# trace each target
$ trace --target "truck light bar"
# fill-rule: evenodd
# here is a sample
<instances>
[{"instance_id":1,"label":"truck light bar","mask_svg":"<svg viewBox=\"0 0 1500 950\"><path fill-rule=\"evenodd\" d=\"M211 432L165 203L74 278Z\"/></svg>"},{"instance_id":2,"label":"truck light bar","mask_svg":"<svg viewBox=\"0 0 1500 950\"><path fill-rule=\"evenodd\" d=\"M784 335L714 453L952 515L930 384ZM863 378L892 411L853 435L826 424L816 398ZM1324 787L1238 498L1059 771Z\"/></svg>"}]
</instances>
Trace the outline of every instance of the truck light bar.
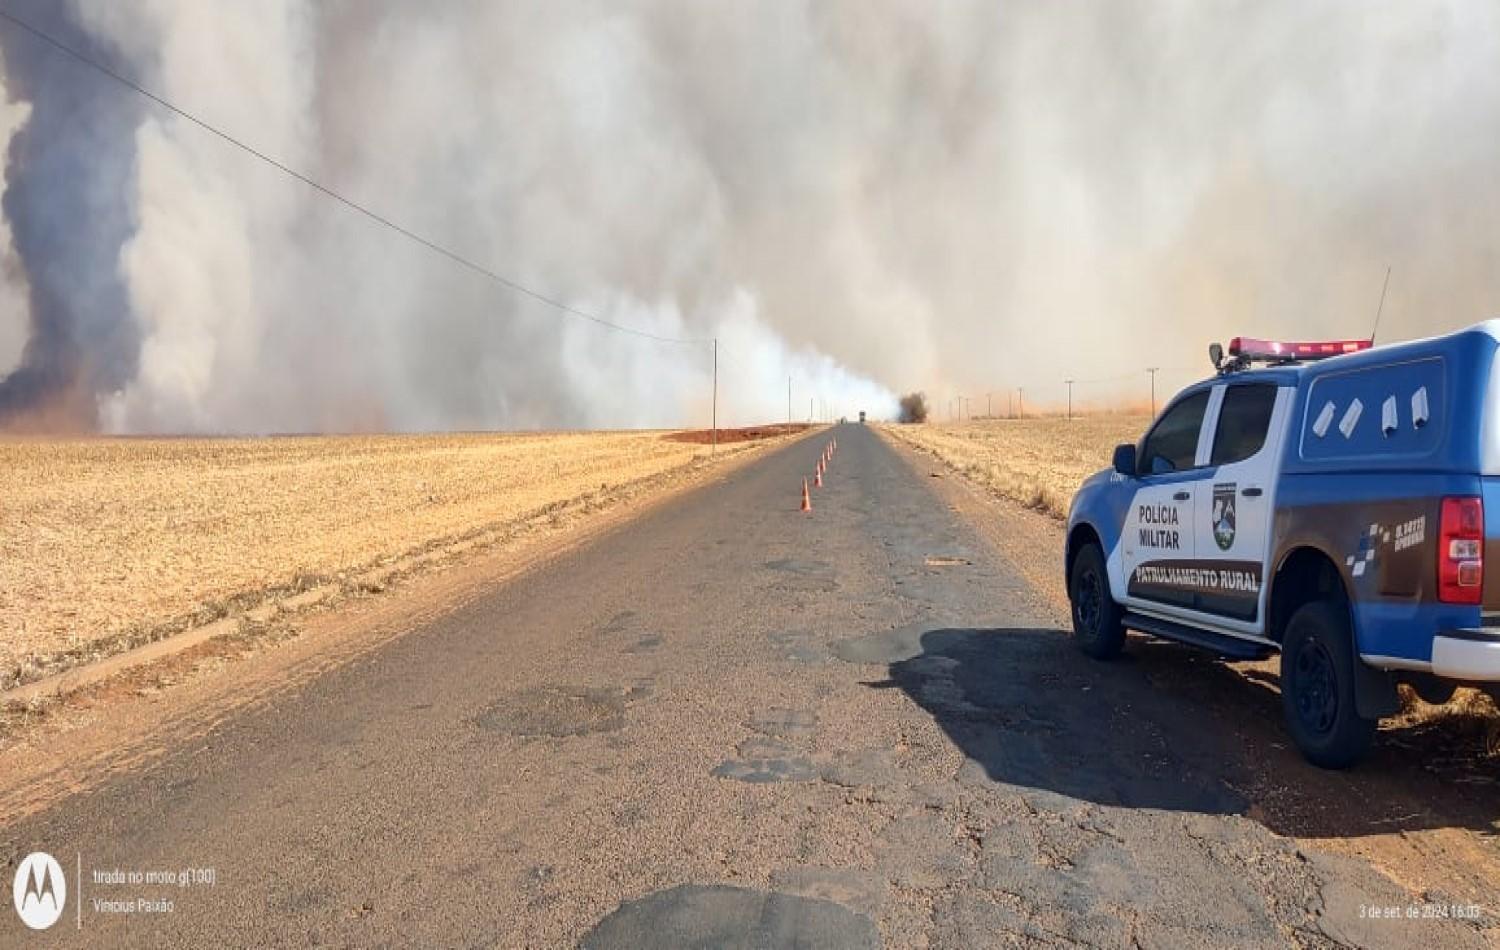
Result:
<instances>
[{"instance_id":1,"label":"truck light bar","mask_svg":"<svg viewBox=\"0 0 1500 950\"><path fill-rule=\"evenodd\" d=\"M1374 343L1370 339L1311 342L1281 342L1242 337L1235 337L1228 346L1229 356L1249 360L1313 360L1370 349Z\"/></svg>"}]
</instances>

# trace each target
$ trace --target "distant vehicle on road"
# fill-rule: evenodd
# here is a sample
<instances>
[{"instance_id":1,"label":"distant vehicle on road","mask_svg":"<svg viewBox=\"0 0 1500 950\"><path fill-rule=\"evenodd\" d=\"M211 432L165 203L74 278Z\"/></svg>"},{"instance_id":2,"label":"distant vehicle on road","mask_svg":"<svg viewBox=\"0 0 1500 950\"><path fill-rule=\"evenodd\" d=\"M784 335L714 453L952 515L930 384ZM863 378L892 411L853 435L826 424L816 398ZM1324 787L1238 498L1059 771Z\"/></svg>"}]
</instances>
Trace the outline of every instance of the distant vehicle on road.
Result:
<instances>
[{"instance_id":1,"label":"distant vehicle on road","mask_svg":"<svg viewBox=\"0 0 1500 950\"><path fill-rule=\"evenodd\" d=\"M1138 445L1117 446L1112 467L1089 478L1074 497L1068 521L1065 564L1076 642L1088 654L1107 659L1122 650L1126 628L1194 645L1233 659L1263 658L1279 650L1284 712L1288 729L1306 758L1322 767L1341 768L1358 761L1371 745L1379 718L1397 712L1396 683L1407 682L1429 703L1447 702L1460 682L1495 690L1500 679L1500 557L1485 558L1488 538L1500 532L1500 319L1446 336L1376 349L1366 340L1307 344L1235 339L1226 355L1211 347L1217 375L1183 390L1168 404Z\"/></svg>"},{"instance_id":2,"label":"distant vehicle on road","mask_svg":"<svg viewBox=\"0 0 1500 950\"><path fill-rule=\"evenodd\" d=\"M864 424L866 420L866 414L863 410L858 413L858 419L860 424Z\"/></svg>"}]
</instances>

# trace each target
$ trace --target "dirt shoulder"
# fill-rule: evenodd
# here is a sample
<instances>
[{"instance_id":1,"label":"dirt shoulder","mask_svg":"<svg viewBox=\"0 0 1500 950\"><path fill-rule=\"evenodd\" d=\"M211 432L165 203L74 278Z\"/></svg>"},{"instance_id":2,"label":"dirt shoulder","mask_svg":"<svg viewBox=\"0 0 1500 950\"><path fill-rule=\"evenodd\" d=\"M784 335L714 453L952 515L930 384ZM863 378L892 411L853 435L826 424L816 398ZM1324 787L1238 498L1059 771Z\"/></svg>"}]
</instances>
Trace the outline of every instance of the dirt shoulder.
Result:
<instances>
[{"instance_id":1,"label":"dirt shoulder","mask_svg":"<svg viewBox=\"0 0 1500 950\"><path fill-rule=\"evenodd\" d=\"M1401 715L1383 722L1375 754L1357 769L1337 774L1316 769L1301 760L1281 727L1276 658L1256 663L1222 663L1184 647L1136 639L1124 663L1146 668L1153 685L1181 702L1185 716L1202 716L1204 724L1229 723L1243 752L1240 766L1249 778L1243 793L1251 804L1246 815L1274 832L1323 851L1363 857L1411 893L1430 895L1431 901L1479 901L1491 907L1500 869L1500 759L1495 710L1487 698L1474 693L1446 707L1429 707L1412 698ZM1062 521L1006 498L990 484L971 479L930 451L924 452L885 429L886 437L938 486L940 496L977 526L981 535L1041 593L1054 612L1060 637L1070 624L1062 574Z\"/></svg>"}]
</instances>

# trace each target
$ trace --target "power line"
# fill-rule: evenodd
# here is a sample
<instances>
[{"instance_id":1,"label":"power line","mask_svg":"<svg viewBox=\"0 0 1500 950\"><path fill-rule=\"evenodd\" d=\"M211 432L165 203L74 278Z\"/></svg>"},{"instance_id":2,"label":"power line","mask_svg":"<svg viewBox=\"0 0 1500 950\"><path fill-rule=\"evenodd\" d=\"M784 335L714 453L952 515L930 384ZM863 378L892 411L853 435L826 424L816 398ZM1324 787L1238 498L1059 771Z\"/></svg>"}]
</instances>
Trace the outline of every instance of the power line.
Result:
<instances>
[{"instance_id":1,"label":"power line","mask_svg":"<svg viewBox=\"0 0 1500 950\"><path fill-rule=\"evenodd\" d=\"M18 17L6 9L0 8L0 18L16 26L57 50L143 96L151 101L369 219L490 280L515 292L532 298L567 314L587 320L609 329L667 343L707 345L712 341L702 338L669 337L614 322L567 304L506 277L401 225L340 193L181 108Z\"/></svg>"}]
</instances>

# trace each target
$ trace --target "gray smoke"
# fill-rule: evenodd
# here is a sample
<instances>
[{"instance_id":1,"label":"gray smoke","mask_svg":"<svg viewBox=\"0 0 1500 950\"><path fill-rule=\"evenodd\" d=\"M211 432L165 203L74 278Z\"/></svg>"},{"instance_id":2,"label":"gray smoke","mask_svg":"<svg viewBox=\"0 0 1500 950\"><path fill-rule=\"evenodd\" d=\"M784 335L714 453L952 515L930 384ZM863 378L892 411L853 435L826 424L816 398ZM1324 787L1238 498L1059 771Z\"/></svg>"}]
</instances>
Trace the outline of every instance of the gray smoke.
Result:
<instances>
[{"instance_id":1,"label":"gray smoke","mask_svg":"<svg viewBox=\"0 0 1500 950\"><path fill-rule=\"evenodd\" d=\"M140 104L101 94L100 81L11 29L0 32L8 96L30 105L29 116L9 136L3 209L11 240L3 274L9 296L24 298L25 309L7 308L6 319L26 318L26 331L18 365L0 380L0 426L26 413L43 413L46 425L93 427L97 394L115 391L131 382L136 372L139 334L114 263L122 243L129 237L133 130L140 117ZM15 11L81 51L109 63L111 52L78 26L62 5L35 2L10 5Z\"/></svg>"},{"instance_id":2,"label":"gray smoke","mask_svg":"<svg viewBox=\"0 0 1500 950\"><path fill-rule=\"evenodd\" d=\"M661 335L721 339L720 418L746 423L784 416L790 375L795 416L819 395L837 412L894 413L893 391L926 388L940 415L948 396L1025 386L1028 406L1062 399L1064 377L1081 378L1080 401L1145 398L1144 366L1163 366L1163 389L1201 373L1206 343L1237 334L1302 337L1367 333L1387 263L1395 267L1381 336L1408 337L1464 325L1500 311L1500 232L1492 226L1500 184L1500 8L1465 3L1043 4L805 0L706 5L679 0L538 4L531 2L79 2L23 8L185 108L430 238L581 309ZM0 324L17 287L27 287L26 357L0 389L14 409L63 392L114 431L230 431L672 425L707 421L709 349L621 336L513 294L363 219L177 117L142 103L2 25L6 98L31 109L11 138L5 207L18 266L1 270Z\"/></svg>"}]
</instances>

